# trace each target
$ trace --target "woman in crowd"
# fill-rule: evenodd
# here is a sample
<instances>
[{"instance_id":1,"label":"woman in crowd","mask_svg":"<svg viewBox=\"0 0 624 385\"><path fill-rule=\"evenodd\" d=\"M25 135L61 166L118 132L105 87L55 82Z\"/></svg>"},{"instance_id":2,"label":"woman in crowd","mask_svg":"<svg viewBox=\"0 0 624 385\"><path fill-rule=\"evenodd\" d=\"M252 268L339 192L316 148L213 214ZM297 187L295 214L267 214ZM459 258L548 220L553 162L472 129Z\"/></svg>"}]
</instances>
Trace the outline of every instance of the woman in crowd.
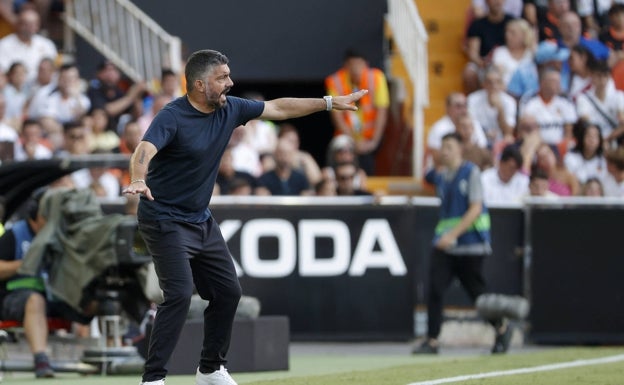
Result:
<instances>
[{"instance_id":1,"label":"woman in crowd","mask_svg":"<svg viewBox=\"0 0 624 385\"><path fill-rule=\"evenodd\" d=\"M578 195L580 191L579 183L575 176L563 166L557 148L546 143L541 143L537 149L536 154L536 166L545 172L548 177L549 187L549 191L550 191L560 196L567 196Z\"/></svg>"},{"instance_id":2,"label":"woman in crowd","mask_svg":"<svg viewBox=\"0 0 624 385\"><path fill-rule=\"evenodd\" d=\"M568 96L570 100L575 101L578 96L584 92L590 89L592 85L591 70L595 65L596 59L589 49L582 45L578 44L571 49L569 61L570 73L570 78Z\"/></svg>"},{"instance_id":3,"label":"woman in crowd","mask_svg":"<svg viewBox=\"0 0 624 385\"><path fill-rule=\"evenodd\" d=\"M584 119L580 119L575 125L573 129L576 144L574 148L564 156L564 165L578 180L582 184L593 177L603 178L607 174L606 166L606 162L603 156L603 138L600 130L596 125L591 123Z\"/></svg>"},{"instance_id":4,"label":"woman in crowd","mask_svg":"<svg viewBox=\"0 0 624 385\"><path fill-rule=\"evenodd\" d=\"M602 183L600 179L593 177L590 178L583 184L582 193L583 196L596 197L604 197L604 188Z\"/></svg>"},{"instance_id":5,"label":"woman in crowd","mask_svg":"<svg viewBox=\"0 0 624 385\"><path fill-rule=\"evenodd\" d=\"M529 61L533 60L535 43L535 34L527 21L523 19L516 19L511 21L506 25L505 36L505 44L494 49L492 56L492 64L498 67L503 77L503 82L506 89L512 76L520 64L525 61Z\"/></svg>"}]
</instances>

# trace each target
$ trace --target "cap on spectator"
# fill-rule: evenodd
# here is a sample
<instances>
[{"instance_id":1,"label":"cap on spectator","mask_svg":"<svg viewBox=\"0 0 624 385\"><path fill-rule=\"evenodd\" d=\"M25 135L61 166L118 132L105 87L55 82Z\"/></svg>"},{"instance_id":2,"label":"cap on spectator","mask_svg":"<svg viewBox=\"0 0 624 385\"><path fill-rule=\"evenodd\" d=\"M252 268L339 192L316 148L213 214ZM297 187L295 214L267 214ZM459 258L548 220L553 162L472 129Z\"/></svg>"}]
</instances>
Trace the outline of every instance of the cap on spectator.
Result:
<instances>
[{"instance_id":1,"label":"cap on spectator","mask_svg":"<svg viewBox=\"0 0 624 385\"><path fill-rule=\"evenodd\" d=\"M558 47L556 43L548 41L542 41L538 46L535 55L535 61L540 64L552 61L559 61L559 62L567 60L569 58L570 52L567 48Z\"/></svg>"}]
</instances>

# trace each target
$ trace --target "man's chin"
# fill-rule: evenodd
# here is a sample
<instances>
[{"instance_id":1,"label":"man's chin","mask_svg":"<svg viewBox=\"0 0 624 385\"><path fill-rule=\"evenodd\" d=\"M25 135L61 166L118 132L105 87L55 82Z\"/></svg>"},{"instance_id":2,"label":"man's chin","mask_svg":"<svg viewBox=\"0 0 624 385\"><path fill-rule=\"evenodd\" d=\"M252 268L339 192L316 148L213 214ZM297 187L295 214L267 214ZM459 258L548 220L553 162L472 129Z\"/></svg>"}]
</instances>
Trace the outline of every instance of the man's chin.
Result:
<instances>
[{"instance_id":1,"label":"man's chin","mask_svg":"<svg viewBox=\"0 0 624 385\"><path fill-rule=\"evenodd\" d=\"M215 109L220 109L225 107L227 103L227 99L225 98L222 99L224 100L220 99L212 103L212 107Z\"/></svg>"}]
</instances>

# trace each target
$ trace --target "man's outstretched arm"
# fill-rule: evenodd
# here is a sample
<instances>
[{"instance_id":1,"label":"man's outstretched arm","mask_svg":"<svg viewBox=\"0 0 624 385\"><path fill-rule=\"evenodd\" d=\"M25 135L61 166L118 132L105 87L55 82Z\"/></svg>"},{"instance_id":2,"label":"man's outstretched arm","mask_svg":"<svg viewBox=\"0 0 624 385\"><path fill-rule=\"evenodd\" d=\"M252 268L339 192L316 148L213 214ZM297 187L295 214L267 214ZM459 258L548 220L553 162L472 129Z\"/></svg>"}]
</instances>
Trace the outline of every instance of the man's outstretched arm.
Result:
<instances>
[{"instance_id":1,"label":"man's outstretched arm","mask_svg":"<svg viewBox=\"0 0 624 385\"><path fill-rule=\"evenodd\" d=\"M264 110L259 119L270 120L282 120L304 116L317 112L327 110L327 103L325 99L321 98L280 98L265 102ZM357 111L357 108L354 103L363 97L369 91L362 90L348 95L331 97L331 110L346 110Z\"/></svg>"}]
</instances>

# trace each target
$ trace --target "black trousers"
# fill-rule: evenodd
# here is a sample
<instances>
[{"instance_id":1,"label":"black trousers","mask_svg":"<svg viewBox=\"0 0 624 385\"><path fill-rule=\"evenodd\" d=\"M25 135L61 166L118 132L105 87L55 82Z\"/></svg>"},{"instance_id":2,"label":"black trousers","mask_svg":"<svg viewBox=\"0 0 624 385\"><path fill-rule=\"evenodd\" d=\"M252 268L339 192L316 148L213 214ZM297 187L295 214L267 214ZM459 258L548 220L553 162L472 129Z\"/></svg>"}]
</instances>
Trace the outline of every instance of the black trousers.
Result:
<instances>
[{"instance_id":1,"label":"black trousers","mask_svg":"<svg viewBox=\"0 0 624 385\"><path fill-rule=\"evenodd\" d=\"M199 363L200 372L212 372L226 363L226 356L229 346L233 321L241 294L241 289L231 256L217 223L211 218L207 222L196 224L177 221L139 222L139 230L153 258L161 289L164 293L164 302L158 306L149 344L148 355L144 368L143 381L154 381L164 378L167 373L166 365L175 347L187 317L194 284L200 297L210 302L204 313L204 331L203 346Z\"/></svg>"},{"instance_id":2,"label":"black trousers","mask_svg":"<svg viewBox=\"0 0 624 385\"><path fill-rule=\"evenodd\" d=\"M452 255L438 249L434 248L431 255L427 306L428 316L428 338L437 338L440 332L442 322L444 294L451 283L454 277L457 277L464 288L474 302L478 296L485 292L485 281L482 272L483 261L485 256L471 256ZM493 326L497 327L501 321L499 320L490 320Z\"/></svg>"}]
</instances>

